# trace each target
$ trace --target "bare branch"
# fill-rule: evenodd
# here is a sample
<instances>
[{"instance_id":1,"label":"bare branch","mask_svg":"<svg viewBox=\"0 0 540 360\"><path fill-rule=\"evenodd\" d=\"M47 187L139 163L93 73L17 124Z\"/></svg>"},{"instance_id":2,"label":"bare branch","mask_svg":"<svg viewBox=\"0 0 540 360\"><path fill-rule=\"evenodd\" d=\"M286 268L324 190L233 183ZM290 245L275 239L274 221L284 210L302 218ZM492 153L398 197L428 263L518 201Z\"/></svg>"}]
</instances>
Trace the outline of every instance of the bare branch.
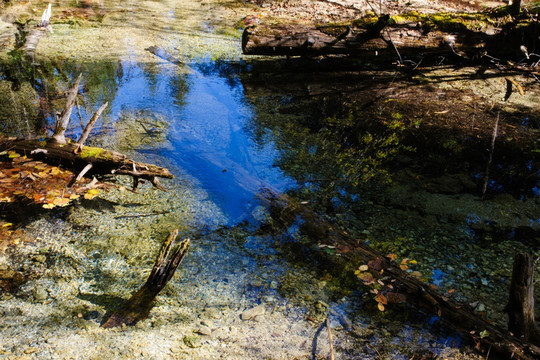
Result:
<instances>
[{"instance_id":1,"label":"bare branch","mask_svg":"<svg viewBox=\"0 0 540 360\"><path fill-rule=\"evenodd\" d=\"M77 78L75 83L70 90L68 94L66 105L60 116L60 118L57 122L55 131L52 137L53 141L60 144L65 144L66 140L64 134L67 128L73 108L78 91L80 81L82 77L82 72Z\"/></svg>"}]
</instances>

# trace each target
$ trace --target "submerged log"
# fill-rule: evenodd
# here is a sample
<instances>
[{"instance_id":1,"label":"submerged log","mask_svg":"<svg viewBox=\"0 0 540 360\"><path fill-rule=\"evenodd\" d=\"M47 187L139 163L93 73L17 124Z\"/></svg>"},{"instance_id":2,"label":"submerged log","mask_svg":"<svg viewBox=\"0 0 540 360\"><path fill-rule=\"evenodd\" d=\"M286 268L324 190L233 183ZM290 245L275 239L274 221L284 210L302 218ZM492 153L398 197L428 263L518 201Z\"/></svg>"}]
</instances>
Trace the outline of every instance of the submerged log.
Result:
<instances>
[{"instance_id":1,"label":"submerged log","mask_svg":"<svg viewBox=\"0 0 540 360\"><path fill-rule=\"evenodd\" d=\"M492 56L522 57L520 45L527 47L530 51L538 46L536 39L540 33L538 26L532 21L512 22L510 17L503 17L499 14L425 14L410 13L395 16L367 17L345 24L335 25L307 25L297 24L275 25L255 25L244 30L242 41L243 52L247 55L270 55L311 56L335 54L378 56L380 60L399 57L410 54L438 54L442 55L455 54L461 57L480 56L486 51Z\"/></svg>"},{"instance_id":2,"label":"submerged log","mask_svg":"<svg viewBox=\"0 0 540 360\"><path fill-rule=\"evenodd\" d=\"M418 306L438 316L445 322L451 325L478 348L489 349L491 354L498 354L504 358L514 358L531 360L540 358L540 348L513 335L508 331L493 325L485 319L474 313L473 309L468 305L449 298L405 271L401 270L400 266L360 240L352 238L346 233L338 230L305 205L298 204L285 195L277 193L271 190L267 190L260 193L261 203L267 207L272 214L273 222L281 225L285 233L294 224L298 225L303 234L307 235L311 240L323 246L333 246L339 251L341 256L331 257L334 262L333 266L345 269L350 268L350 263L357 263L368 264L370 273L375 281L385 278L389 278L391 282L393 295L398 294L404 297L409 304Z\"/></svg>"},{"instance_id":3,"label":"submerged log","mask_svg":"<svg viewBox=\"0 0 540 360\"><path fill-rule=\"evenodd\" d=\"M35 56L35 52L39 41L49 30L52 34L52 28L50 24L51 10L52 5L49 3L48 7L44 11L40 22L27 33L25 37L25 41L21 48L22 51L26 58L33 61Z\"/></svg>"},{"instance_id":4,"label":"submerged log","mask_svg":"<svg viewBox=\"0 0 540 360\"><path fill-rule=\"evenodd\" d=\"M534 344L540 347L540 331L537 326L535 321L534 306L534 262L532 257L527 254L520 253L515 256L514 260L512 278L510 290L509 302L505 309L509 316L508 329L516 336L526 341Z\"/></svg>"},{"instance_id":5,"label":"submerged log","mask_svg":"<svg viewBox=\"0 0 540 360\"><path fill-rule=\"evenodd\" d=\"M170 280L187 253L190 245L189 239L185 239L175 246L175 241L178 234L178 230L172 230L163 245L149 277L144 285L137 291L124 303L112 313L106 315L101 326L104 328L110 328L125 325L131 326L148 317L150 311L153 305L154 299Z\"/></svg>"}]
</instances>

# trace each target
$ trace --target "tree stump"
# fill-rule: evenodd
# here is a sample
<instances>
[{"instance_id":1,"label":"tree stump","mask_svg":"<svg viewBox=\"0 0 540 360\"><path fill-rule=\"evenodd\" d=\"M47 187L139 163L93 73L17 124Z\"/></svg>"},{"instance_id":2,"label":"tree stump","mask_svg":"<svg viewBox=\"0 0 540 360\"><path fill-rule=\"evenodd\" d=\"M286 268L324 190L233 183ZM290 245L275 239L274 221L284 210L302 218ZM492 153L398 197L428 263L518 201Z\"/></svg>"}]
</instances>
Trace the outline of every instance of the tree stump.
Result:
<instances>
[{"instance_id":1,"label":"tree stump","mask_svg":"<svg viewBox=\"0 0 540 360\"><path fill-rule=\"evenodd\" d=\"M535 322L534 305L534 262L531 255L520 253L515 256L514 260L512 278L510 289L509 301L505 309L509 317L508 326L508 330L516 336L526 341L536 345L540 345L540 332Z\"/></svg>"},{"instance_id":2,"label":"tree stump","mask_svg":"<svg viewBox=\"0 0 540 360\"><path fill-rule=\"evenodd\" d=\"M103 322L101 326L104 328L110 328L125 325L131 326L148 317L149 313L153 306L154 299L165 286L172 277L188 251L190 244L190 239L185 239L175 246L175 241L178 234L178 230L172 230L162 246L157 260L145 284L117 309L110 314L106 314Z\"/></svg>"}]
</instances>

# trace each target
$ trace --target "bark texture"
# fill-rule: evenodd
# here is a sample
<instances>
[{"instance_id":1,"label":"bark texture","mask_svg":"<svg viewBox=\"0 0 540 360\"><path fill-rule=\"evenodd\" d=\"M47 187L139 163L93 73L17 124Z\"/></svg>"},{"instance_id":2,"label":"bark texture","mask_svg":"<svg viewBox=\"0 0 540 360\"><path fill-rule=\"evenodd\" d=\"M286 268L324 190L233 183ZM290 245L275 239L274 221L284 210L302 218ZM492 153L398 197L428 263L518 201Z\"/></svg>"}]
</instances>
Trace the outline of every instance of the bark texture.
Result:
<instances>
[{"instance_id":1,"label":"bark texture","mask_svg":"<svg viewBox=\"0 0 540 360\"><path fill-rule=\"evenodd\" d=\"M517 337L521 338L525 341L540 345L540 332L535 322L534 305L534 262L531 255L520 253L515 256L513 267L512 280L510 290L509 302L505 309L509 316L508 329Z\"/></svg>"},{"instance_id":2,"label":"bark texture","mask_svg":"<svg viewBox=\"0 0 540 360\"><path fill-rule=\"evenodd\" d=\"M498 15L480 14L435 14L421 15L414 13L391 16L385 15L378 18L368 17L340 25L310 25L296 24L274 25L256 25L245 29L242 40L242 48L245 55L291 55L310 56L336 54L377 56L382 60L389 57L394 58L414 54L422 55L431 54L438 54L442 55L455 54L462 57L478 57L487 52L492 56L504 56L513 58L522 55L520 45L526 46L532 53L540 44L538 38L540 27L537 22L529 20L512 20Z\"/></svg>"},{"instance_id":3,"label":"bark texture","mask_svg":"<svg viewBox=\"0 0 540 360\"><path fill-rule=\"evenodd\" d=\"M25 140L20 139L12 140L5 140L0 140L0 151L4 151L13 150L20 154L52 164L56 165L60 164L76 171L80 171L85 168L89 163L93 165L91 170L86 175L102 175L106 174L127 175L132 176L137 183L139 179L144 179L148 180L159 189L164 190L157 178L175 178L167 169L151 164L137 162L128 158L126 155L114 151L93 147L85 147L80 151L77 143L60 144L54 141L47 141Z\"/></svg>"}]
</instances>

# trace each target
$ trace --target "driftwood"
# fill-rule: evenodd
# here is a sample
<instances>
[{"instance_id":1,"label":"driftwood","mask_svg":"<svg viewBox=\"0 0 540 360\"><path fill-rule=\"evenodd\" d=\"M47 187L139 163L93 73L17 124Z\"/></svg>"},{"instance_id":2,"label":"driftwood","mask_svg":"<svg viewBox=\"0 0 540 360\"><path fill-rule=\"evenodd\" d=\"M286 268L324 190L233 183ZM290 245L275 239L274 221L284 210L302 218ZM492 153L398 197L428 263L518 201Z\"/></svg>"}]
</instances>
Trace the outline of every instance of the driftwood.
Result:
<instances>
[{"instance_id":1,"label":"driftwood","mask_svg":"<svg viewBox=\"0 0 540 360\"><path fill-rule=\"evenodd\" d=\"M467 304L458 302L442 294L413 276L400 269L399 265L389 259L360 240L352 238L347 234L336 229L314 212L304 205L295 203L285 195L268 190L260 193L260 202L269 209L274 223L280 224L285 232L293 224L299 225L302 232L315 242L324 246L333 246L341 252L341 256L334 256L329 260L334 262L331 266L346 271L351 262L369 264L369 271L375 279L390 278L394 293L402 294L406 299L408 303L419 306L438 316L461 333L463 337L469 340L479 348L489 350L491 354L498 354L504 358L514 358L531 360L540 358L540 348L513 335L508 331L495 326L475 313L473 309ZM319 253L323 252L314 250Z\"/></svg>"},{"instance_id":2,"label":"driftwood","mask_svg":"<svg viewBox=\"0 0 540 360\"><path fill-rule=\"evenodd\" d=\"M134 325L138 322L147 318L152 307L155 298L170 280L178 267L187 253L190 245L189 239L185 239L175 246L175 241L178 234L178 230L172 230L163 245L155 264L145 284L117 309L113 312L106 315L101 326L104 328L110 328L125 325Z\"/></svg>"},{"instance_id":3,"label":"driftwood","mask_svg":"<svg viewBox=\"0 0 540 360\"><path fill-rule=\"evenodd\" d=\"M509 330L516 336L536 345L540 347L540 331L537 326L535 321L534 306L534 262L532 256L521 253L516 255L514 260L512 278L509 301L505 309L509 317L508 326Z\"/></svg>"},{"instance_id":4,"label":"driftwood","mask_svg":"<svg viewBox=\"0 0 540 360\"><path fill-rule=\"evenodd\" d=\"M64 133L68 126L70 119L71 114L73 109L78 92L79 84L83 74L79 74L74 84L68 93L66 104L57 121L55 130L51 140L56 143L61 144L66 144L66 139Z\"/></svg>"},{"instance_id":5,"label":"driftwood","mask_svg":"<svg viewBox=\"0 0 540 360\"><path fill-rule=\"evenodd\" d=\"M366 17L349 23L336 25L305 25L301 24L267 25L260 24L246 28L243 33L242 48L245 55L290 55L309 56L337 54L372 56L382 60L399 58L402 62L405 55L455 55L465 58L483 56L486 52L491 56L518 57L523 59L523 46L532 53L538 46L536 39L540 33L540 28L536 22L526 20L513 22L511 16L503 17L498 14L434 14L420 15L415 13L394 16Z\"/></svg>"}]
</instances>

